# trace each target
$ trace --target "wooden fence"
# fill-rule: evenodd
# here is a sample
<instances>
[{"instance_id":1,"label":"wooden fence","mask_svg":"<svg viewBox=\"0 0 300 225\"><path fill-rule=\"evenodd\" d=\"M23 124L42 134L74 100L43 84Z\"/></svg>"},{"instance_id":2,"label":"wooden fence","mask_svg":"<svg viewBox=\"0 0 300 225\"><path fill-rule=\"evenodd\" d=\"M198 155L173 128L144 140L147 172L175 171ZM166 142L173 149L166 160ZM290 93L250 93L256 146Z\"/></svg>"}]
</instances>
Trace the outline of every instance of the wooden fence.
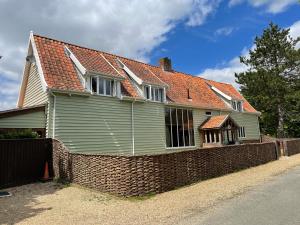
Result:
<instances>
[{"instance_id":1,"label":"wooden fence","mask_svg":"<svg viewBox=\"0 0 300 225\"><path fill-rule=\"evenodd\" d=\"M42 178L44 174L45 165L46 161L48 162L50 175L53 175L52 162L52 139L20 139L16 140L14 139L12 140L0 140L0 189L2 188L25 184L33 182L38 180Z\"/></svg>"}]
</instances>

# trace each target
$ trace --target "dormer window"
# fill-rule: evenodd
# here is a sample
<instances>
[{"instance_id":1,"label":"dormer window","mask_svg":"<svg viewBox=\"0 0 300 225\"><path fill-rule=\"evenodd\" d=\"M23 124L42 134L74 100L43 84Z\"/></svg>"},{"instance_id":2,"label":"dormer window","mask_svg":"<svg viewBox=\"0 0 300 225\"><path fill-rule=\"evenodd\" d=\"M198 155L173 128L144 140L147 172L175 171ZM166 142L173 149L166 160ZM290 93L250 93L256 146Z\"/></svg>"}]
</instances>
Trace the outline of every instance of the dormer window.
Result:
<instances>
[{"instance_id":1,"label":"dormer window","mask_svg":"<svg viewBox=\"0 0 300 225\"><path fill-rule=\"evenodd\" d=\"M243 110L242 101L231 100L233 101L231 101L232 107L235 111L242 112Z\"/></svg>"},{"instance_id":2,"label":"dormer window","mask_svg":"<svg viewBox=\"0 0 300 225\"><path fill-rule=\"evenodd\" d=\"M91 77L91 89L92 93L94 93L100 95L109 96L113 96L114 94L114 89L115 89L114 85L114 81L110 79L103 78L98 76L95 76Z\"/></svg>"},{"instance_id":3,"label":"dormer window","mask_svg":"<svg viewBox=\"0 0 300 225\"><path fill-rule=\"evenodd\" d=\"M144 88L144 95L145 99L157 102L164 102L165 96L164 90L163 88L155 87L154 87L150 85L145 85Z\"/></svg>"}]
</instances>

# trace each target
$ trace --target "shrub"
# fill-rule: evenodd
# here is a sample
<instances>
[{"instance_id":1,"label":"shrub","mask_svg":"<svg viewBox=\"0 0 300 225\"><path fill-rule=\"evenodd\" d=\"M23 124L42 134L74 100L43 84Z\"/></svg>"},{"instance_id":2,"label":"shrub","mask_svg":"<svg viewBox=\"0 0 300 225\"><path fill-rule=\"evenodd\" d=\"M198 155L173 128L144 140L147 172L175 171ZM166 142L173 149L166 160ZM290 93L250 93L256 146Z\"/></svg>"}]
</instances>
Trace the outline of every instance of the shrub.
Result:
<instances>
[{"instance_id":1,"label":"shrub","mask_svg":"<svg viewBox=\"0 0 300 225\"><path fill-rule=\"evenodd\" d=\"M38 136L37 132L33 131L30 129L25 129L23 130L14 130L3 133L0 133L0 139L24 139L35 138L39 138L39 134Z\"/></svg>"}]
</instances>

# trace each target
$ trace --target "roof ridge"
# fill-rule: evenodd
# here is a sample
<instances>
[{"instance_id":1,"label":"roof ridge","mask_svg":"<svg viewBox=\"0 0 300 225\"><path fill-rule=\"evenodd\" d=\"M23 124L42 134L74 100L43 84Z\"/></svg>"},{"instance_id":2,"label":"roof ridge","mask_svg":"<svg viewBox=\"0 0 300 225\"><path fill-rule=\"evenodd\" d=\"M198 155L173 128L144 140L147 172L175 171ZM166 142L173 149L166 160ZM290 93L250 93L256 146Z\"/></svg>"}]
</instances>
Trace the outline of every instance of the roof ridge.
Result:
<instances>
[{"instance_id":1,"label":"roof ridge","mask_svg":"<svg viewBox=\"0 0 300 225\"><path fill-rule=\"evenodd\" d=\"M147 63L146 63L122 56L115 54L107 52L101 50L93 49L95 48L86 47L76 44L60 40L53 38L48 37L38 34L33 33L33 36L35 36L47 39L61 43L84 49L104 54L107 54L111 56L116 57L122 58L128 60L148 66L160 69L160 67L158 66ZM228 83L222 82L217 81L209 79L199 76L197 76L184 72L173 70L176 73L187 76L190 76L194 78L198 78L204 80L225 84L233 86L233 85Z\"/></svg>"}]
</instances>

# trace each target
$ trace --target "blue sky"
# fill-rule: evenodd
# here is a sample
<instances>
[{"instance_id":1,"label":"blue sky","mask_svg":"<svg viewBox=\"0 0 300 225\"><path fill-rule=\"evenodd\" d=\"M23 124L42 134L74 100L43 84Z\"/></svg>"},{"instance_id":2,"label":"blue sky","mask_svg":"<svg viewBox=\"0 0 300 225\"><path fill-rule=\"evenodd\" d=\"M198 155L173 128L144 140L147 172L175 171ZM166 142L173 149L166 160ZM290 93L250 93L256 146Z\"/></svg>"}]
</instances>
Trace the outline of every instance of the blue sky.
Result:
<instances>
[{"instance_id":1,"label":"blue sky","mask_svg":"<svg viewBox=\"0 0 300 225\"><path fill-rule=\"evenodd\" d=\"M260 35L263 29L272 21L282 27L288 27L300 19L300 4L289 8L285 11L281 13L270 13L266 12L264 7L260 8L253 7L248 4L241 4L234 7L228 7L227 2L222 2L216 12L212 14L202 26L196 27L188 27L183 24L178 25L168 36L168 40L155 49L151 56L151 63L155 64L160 57L169 56L173 61L174 67L180 71L184 71L193 74L198 74L209 68L217 67L222 68L224 64L240 54L244 48L250 48L253 44L255 36Z\"/></svg>"},{"instance_id":2,"label":"blue sky","mask_svg":"<svg viewBox=\"0 0 300 225\"><path fill-rule=\"evenodd\" d=\"M243 72L246 68L239 63L238 56L247 54L248 50L252 47L255 36L261 34L263 29L272 21L283 27L290 27L292 36L295 37L300 36L300 3L296 0L175 0L130 0L126 1L112 0L107 1L85 0L56 0L48 1L30 0L26 1L10 0L0 0L0 25L1 29L0 42L0 55L4 55L0 62L0 110L15 107L17 99L27 48L29 33L30 29L39 34L81 45L122 55L154 64L157 64L159 57L171 57L174 69L198 76L234 84L234 72Z\"/></svg>"}]
</instances>

